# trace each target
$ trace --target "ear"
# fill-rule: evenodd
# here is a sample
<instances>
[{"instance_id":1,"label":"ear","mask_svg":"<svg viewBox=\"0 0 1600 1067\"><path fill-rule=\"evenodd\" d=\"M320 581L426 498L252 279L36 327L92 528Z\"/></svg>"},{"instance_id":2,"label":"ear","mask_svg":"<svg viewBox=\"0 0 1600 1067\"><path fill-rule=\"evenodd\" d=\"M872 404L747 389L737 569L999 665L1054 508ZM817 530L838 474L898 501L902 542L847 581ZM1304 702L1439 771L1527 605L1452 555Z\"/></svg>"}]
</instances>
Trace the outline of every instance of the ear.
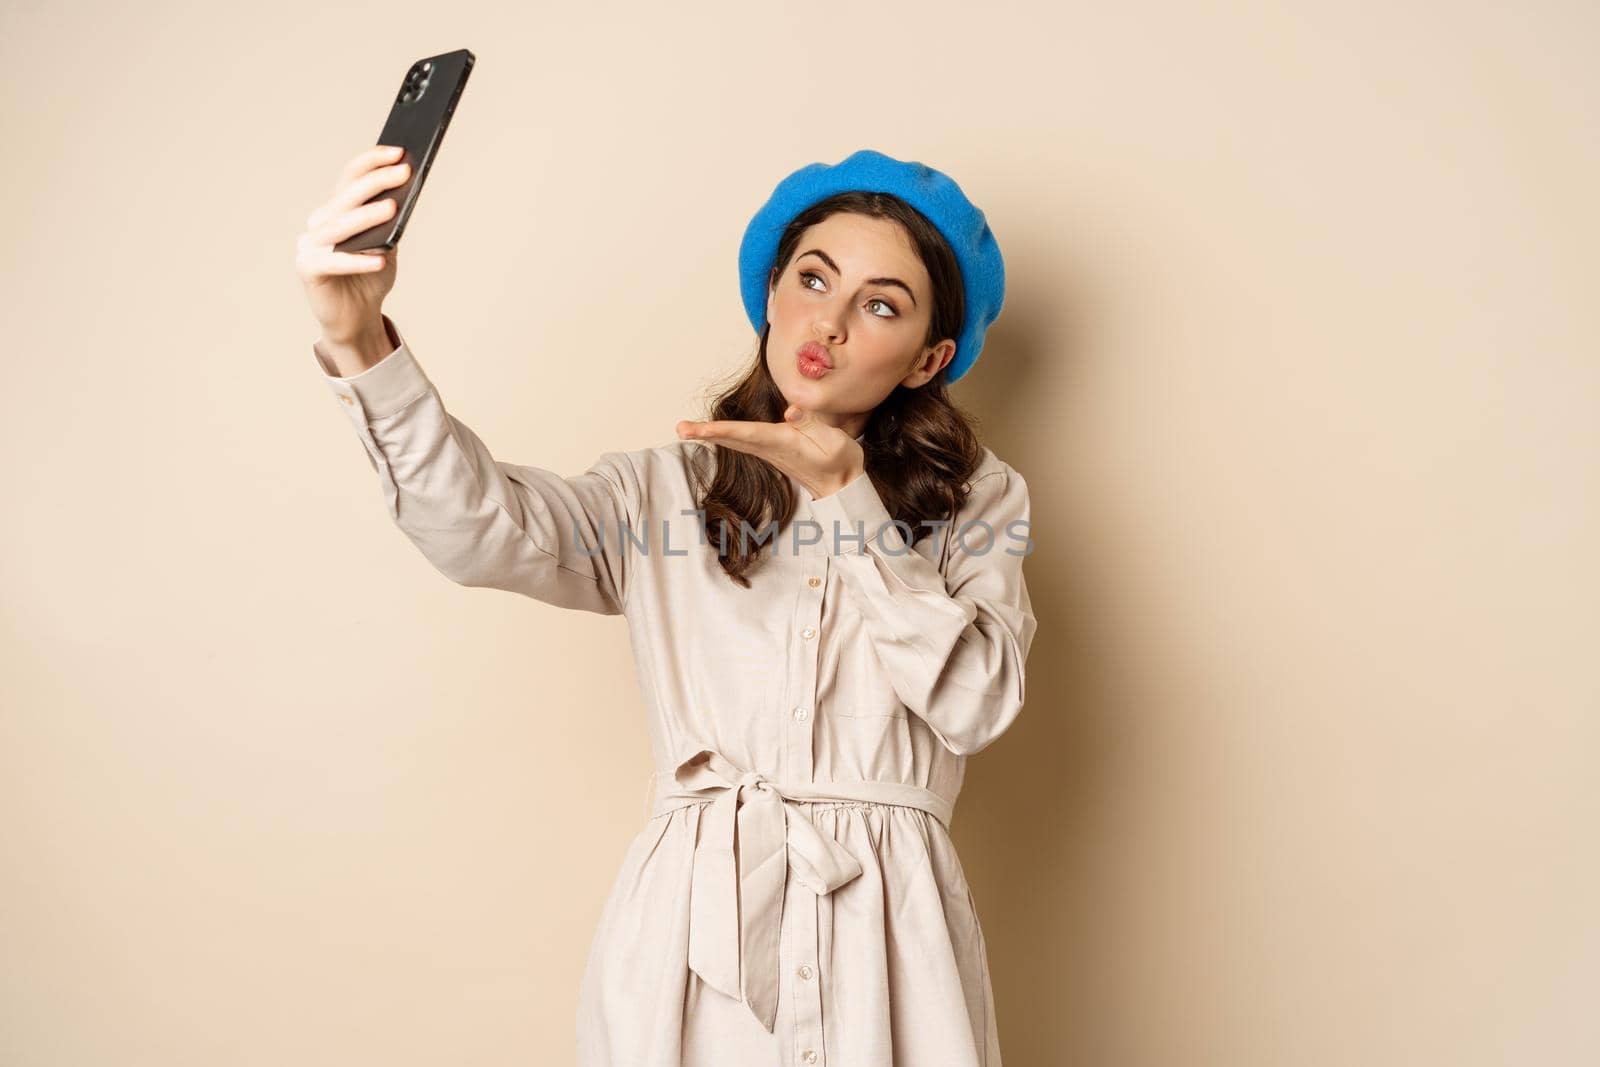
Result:
<instances>
[{"instance_id":1,"label":"ear","mask_svg":"<svg viewBox=\"0 0 1600 1067\"><path fill-rule=\"evenodd\" d=\"M923 352L914 370L899 383L908 388L917 388L929 381L953 359L956 349L956 342L950 339L945 339Z\"/></svg>"}]
</instances>

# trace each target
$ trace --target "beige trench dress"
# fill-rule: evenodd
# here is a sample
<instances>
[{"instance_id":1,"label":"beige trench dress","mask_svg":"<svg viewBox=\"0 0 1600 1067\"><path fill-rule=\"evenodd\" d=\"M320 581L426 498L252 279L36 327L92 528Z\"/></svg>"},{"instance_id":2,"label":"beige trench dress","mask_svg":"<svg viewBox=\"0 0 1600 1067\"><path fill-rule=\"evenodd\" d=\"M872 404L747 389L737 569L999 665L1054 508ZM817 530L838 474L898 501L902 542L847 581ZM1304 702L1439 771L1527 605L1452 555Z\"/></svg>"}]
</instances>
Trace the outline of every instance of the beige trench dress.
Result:
<instances>
[{"instance_id":1,"label":"beige trench dress","mask_svg":"<svg viewBox=\"0 0 1600 1067\"><path fill-rule=\"evenodd\" d=\"M972 894L947 830L968 758L1009 728L1024 703L1024 665L1036 626L1020 565L1028 549L1029 492L1021 476L987 449L962 515L910 549L867 476L815 500L796 480L799 511L768 546L743 590L716 566L715 546L700 534L687 464L704 441L603 454L587 471L571 476L497 460L471 429L451 415L391 319L384 319L399 347L366 371L342 379L315 341L312 352L376 471L390 518L442 574L461 585L509 590L558 606L627 618L655 763L647 822L629 844L594 933L580 987L576 1059L578 1067L999 1067L1001 1059L986 947Z\"/></svg>"}]
</instances>

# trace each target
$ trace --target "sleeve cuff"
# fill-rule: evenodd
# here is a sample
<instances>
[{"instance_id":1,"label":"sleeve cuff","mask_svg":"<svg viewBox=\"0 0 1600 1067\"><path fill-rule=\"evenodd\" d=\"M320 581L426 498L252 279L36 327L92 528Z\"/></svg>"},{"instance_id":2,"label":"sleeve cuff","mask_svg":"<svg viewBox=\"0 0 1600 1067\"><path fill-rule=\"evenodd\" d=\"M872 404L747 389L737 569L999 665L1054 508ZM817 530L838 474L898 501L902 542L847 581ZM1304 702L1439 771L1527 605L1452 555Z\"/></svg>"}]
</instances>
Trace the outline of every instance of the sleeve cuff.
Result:
<instances>
[{"instance_id":1,"label":"sleeve cuff","mask_svg":"<svg viewBox=\"0 0 1600 1067\"><path fill-rule=\"evenodd\" d=\"M811 498L813 517L821 528L822 543L830 555L863 554L869 545L876 545L896 554L903 553L906 542L902 528L893 524L892 519L869 476L864 472L831 495Z\"/></svg>"},{"instance_id":2,"label":"sleeve cuff","mask_svg":"<svg viewBox=\"0 0 1600 1067\"><path fill-rule=\"evenodd\" d=\"M332 363L321 349L321 336L312 344L313 355L330 388L340 401L365 421L382 418L403 409L431 388L431 383L414 357L400 332L386 313L383 320L397 346L391 353L364 371L347 377L338 376Z\"/></svg>"}]
</instances>

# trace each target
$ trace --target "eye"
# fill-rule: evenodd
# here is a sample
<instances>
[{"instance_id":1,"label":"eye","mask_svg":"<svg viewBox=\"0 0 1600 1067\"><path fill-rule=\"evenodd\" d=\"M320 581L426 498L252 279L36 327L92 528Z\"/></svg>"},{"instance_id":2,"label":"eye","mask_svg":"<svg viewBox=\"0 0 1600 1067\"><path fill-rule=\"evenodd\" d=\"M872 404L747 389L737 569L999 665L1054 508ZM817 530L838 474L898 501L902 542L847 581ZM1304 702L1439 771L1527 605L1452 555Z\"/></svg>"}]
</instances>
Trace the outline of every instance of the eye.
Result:
<instances>
[{"instance_id":1,"label":"eye","mask_svg":"<svg viewBox=\"0 0 1600 1067\"><path fill-rule=\"evenodd\" d=\"M885 318L898 317L898 312L892 303L881 298L874 298L868 301L868 306L879 303L889 310L890 314L884 315L874 313L874 317ZM814 278L821 282L822 278L813 271L803 271L798 275L801 286L813 292L820 291L810 285L808 280Z\"/></svg>"}]
</instances>

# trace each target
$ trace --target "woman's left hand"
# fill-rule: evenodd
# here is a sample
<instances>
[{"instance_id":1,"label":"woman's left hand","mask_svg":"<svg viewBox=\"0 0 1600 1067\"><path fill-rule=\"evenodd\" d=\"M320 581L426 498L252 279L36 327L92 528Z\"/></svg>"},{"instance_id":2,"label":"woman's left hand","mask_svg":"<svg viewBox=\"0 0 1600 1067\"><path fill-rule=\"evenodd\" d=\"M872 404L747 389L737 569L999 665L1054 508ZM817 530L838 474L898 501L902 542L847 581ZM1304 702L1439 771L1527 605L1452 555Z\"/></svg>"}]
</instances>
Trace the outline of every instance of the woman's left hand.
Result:
<instances>
[{"instance_id":1,"label":"woman's left hand","mask_svg":"<svg viewBox=\"0 0 1600 1067\"><path fill-rule=\"evenodd\" d=\"M758 456L799 481L814 498L831 495L865 472L864 453L860 443L842 430L817 420L811 412L792 404L784 412L784 421L779 423L738 420L681 421L676 425L679 438L713 441L727 447Z\"/></svg>"}]
</instances>

